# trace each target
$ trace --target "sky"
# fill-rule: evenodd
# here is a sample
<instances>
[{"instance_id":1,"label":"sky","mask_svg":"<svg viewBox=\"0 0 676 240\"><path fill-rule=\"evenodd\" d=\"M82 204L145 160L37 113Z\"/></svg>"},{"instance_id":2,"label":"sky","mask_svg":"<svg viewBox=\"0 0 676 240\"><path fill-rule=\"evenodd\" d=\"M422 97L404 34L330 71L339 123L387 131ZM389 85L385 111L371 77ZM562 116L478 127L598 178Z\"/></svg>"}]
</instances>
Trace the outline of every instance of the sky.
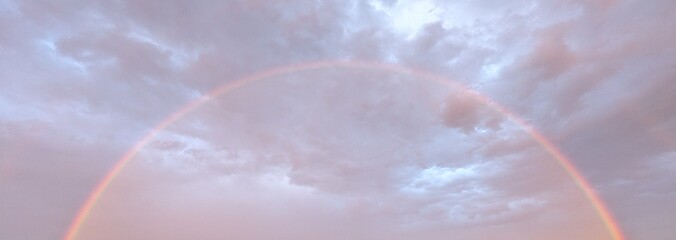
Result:
<instances>
[{"instance_id":1,"label":"sky","mask_svg":"<svg viewBox=\"0 0 676 240\"><path fill-rule=\"evenodd\" d=\"M0 0L0 240L153 239L356 239L430 239L672 240L676 234L676 47L676 1L664 0L523 0L487 1L386 0L192 1L156 0L80 1Z\"/></svg>"}]
</instances>

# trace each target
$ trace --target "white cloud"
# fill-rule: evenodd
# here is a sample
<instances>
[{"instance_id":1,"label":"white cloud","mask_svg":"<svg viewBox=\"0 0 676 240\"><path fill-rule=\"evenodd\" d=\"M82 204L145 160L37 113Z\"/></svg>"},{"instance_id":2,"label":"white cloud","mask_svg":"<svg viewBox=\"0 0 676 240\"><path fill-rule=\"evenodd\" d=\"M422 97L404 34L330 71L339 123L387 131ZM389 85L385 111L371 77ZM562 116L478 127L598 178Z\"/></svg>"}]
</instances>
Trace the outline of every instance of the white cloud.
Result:
<instances>
[{"instance_id":1,"label":"white cloud","mask_svg":"<svg viewBox=\"0 0 676 240\"><path fill-rule=\"evenodd\" d=\"M410 183L405 186L402 190L406 192L423 193L430 189L441 187L445 185L453 183L457 181L471 178L477 176L476 167L474 166L454 168L433 166L422 170L412 179Z\"/></svg>"}]
</instances>

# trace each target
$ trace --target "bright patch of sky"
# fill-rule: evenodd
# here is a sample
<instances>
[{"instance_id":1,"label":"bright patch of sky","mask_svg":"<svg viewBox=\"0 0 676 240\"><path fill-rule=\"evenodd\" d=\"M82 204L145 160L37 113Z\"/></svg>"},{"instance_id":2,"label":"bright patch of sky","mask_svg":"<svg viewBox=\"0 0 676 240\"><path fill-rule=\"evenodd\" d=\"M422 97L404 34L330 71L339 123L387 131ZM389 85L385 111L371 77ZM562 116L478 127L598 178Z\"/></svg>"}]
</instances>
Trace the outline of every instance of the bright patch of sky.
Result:
<instances>
[{"instance_id":1,"label":"bright patch of sky","mask_svg":"<svg viewBox=\"0 0 676 240\"><path fill-rule=\"evenodd\" d=\"M438 21L440 20L439 16L441 12L432 1L426 1L407 0L403 1L399 1L391 7L384 6L382 2L378 1L369 2L375 9L383 12L388 16L395 31L406 36L409 40L414 37L420 28L427 24Z\"/></svg>"}]
</instances>

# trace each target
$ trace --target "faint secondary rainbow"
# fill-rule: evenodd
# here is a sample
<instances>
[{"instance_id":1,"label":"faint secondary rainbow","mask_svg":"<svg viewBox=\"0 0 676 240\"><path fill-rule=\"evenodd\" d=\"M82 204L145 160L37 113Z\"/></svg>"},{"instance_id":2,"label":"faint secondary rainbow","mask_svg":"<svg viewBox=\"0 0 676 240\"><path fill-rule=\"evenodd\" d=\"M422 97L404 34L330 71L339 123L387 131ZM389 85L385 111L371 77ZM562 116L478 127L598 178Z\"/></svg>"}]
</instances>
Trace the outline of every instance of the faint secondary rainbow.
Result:
<instances>
[{"instance_id":1,"label":"faint secondary rainbow","mask_svg":"<svg viewBox=\"0 0 676 240\"><path fill-rule=\"evenodd\" d=\"M82 226L98 201L107 188L133 157L161 131L188 113L214 98L220 95L258 81L274 77L297 72L331 67L375 70L379 70L410 75L433 81L457 90L461 90L487 106L502 114L518 125L546 150L559 164L573 180L595 209L607 229L613 240L625 240L624 236L618 224L607 207L590 184L576 168L569 158L565 155L542 134L520 117L510 111L505 107L491 100L475 91L457 83L427 71L387 63L360 61L334 60L336 61L318 61L284 66L258 72L224 84L216 88L199 98L190 102L175 112L171 114L145 135L119 160L96 186L77 213L63 239L68 240L75 240Z\"/></svg>"}]
</instances>

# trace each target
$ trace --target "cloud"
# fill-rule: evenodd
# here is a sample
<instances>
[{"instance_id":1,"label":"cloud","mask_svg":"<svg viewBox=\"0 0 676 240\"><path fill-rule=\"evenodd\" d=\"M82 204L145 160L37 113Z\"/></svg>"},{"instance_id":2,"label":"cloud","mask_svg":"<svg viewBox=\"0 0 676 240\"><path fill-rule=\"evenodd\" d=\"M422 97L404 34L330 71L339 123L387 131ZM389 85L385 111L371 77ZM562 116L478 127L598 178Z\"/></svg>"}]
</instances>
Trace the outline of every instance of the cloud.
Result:
<instances>
[{"instance_id":1,"label":"cloud","mask_svg":"<svg viewBox=\"0 0 676 240\"><path fill-rule=\"evenodd\" d=\"M670 239L674 231L668 224L676 213L668 208L674 197L673 159L676 125L674 90L674 7L672 1L505 1L498 6L488 1L303 1L281 2L263 1L196 2L150 1L69 1L53 3L34 1L0 1L0 195L5 199L0 209L7 217L0 220L0 239L53 239L61 237L85 197L118 159L170 114L218 86L279 66L332 59L386 62L431 72L466 87L465 91L444 87L414 74L396 73L362 67L327 67L269 77L215 97L161 131L135 157L105 193L82 228L80 239L264 239L447 239L611 239L594 209L556 160L514 122L479 99L501 104L553 141L588 178L620 222L629 239Z\"/></svg>"},{"instance_id":2,"label":"cloud","mask_svg":"<svg viewBox=\"0 0 676 240\"><path fill-rule=\"evenodd\" d=\"M276 236L287 238L323 237L328 238L398 238L403 235L423 235L437 240L451 233L473 239L508 234L527 222L549 229L574 227L570 225L549 224L545 221L582 221L577 211L556 207L560 202L584 204L584 200L551 158L531 142L531 151L508 151L511 155L483 155L482 145L489 139L514 135L517 127L504 122L504 129L481 133L458 131L441 124L445 117L438 112L439 106L453 95L451 90L440 91L435 84L420 85L416 76L405 76L355 69L325 69L304 73L297 73L260 82L219 97L169 128L137 156L94 211L88 227L82 232L84 238L130 238L200 236L211 238L235 235L250 238ZM583 237L605 230L590 216L589 225L598 227L583 230ZM547 220L536 217L537 213L552 208L562 212ZM507 229L478 233L474 229L494 225ZM415 87L422 92L441 92L435 95L418 95ZM565 193L580 197L560 198ZM518 180L514 176L530 176ZM237 225L236 230L224 226ZM560 235L564 239L571 235Z\"/></svg>"},{"instance_id":3,"label":"cloud","mask_svg":"<svg viewBox=\"0 0 676 240\"><path fill-rule=\"evenodd\" d=\"M496 129L503 120L499 114L498 109L488 105L488 102L482 102L481 96L476 93L467 93L462 92L449 95L443 107L443 122L446 126L459 128L465 131L472 131L483 128Z\"/></svg>"}]
</instances>

